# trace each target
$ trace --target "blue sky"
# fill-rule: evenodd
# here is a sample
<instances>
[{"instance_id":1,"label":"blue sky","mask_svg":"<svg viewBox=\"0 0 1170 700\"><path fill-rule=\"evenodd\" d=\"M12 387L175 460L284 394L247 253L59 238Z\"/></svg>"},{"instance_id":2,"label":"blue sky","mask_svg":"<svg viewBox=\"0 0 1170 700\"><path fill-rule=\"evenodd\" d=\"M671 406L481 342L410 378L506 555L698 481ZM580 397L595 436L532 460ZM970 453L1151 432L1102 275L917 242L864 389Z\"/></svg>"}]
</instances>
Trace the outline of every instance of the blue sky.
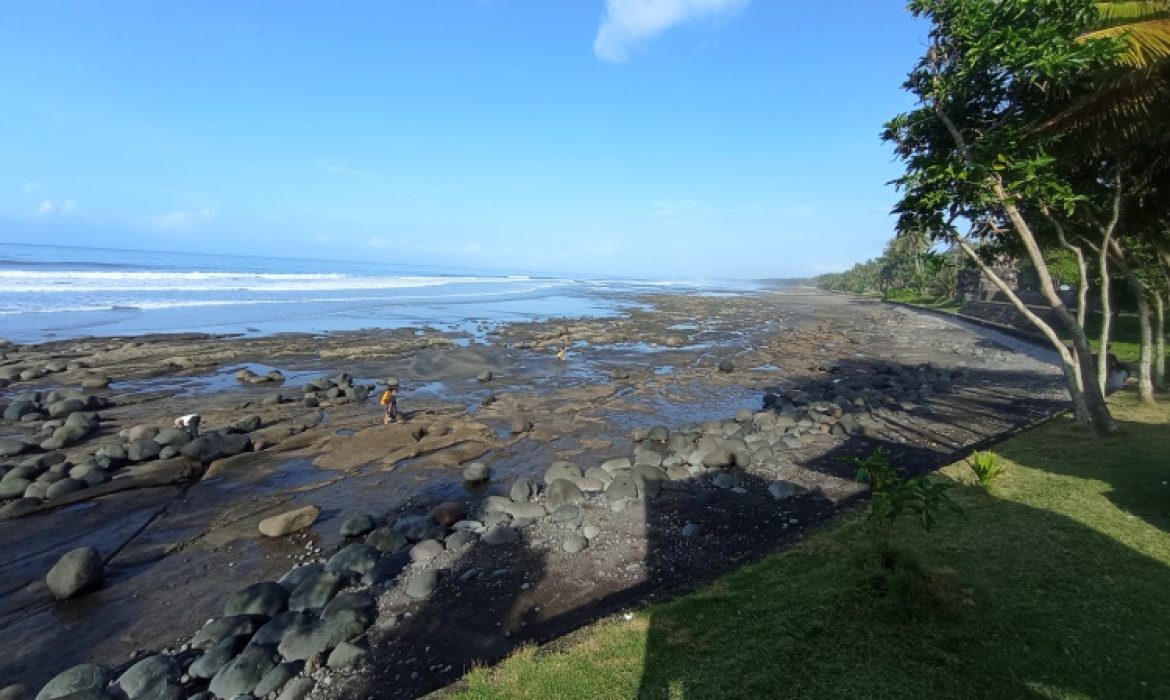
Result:
<instances>
[{"instance_id":1,"label":"blue sky","mask_svg":"<svg viewBox=\"0 0 1170 700\"><path fill-rule=\"evenodd\" d=\"M878 135L882 122L910 105L899 85L923 46L924 30L895 1L845 0L831 6L773 0L446 0L430 2L159 1L45 1L8 4L0 30L0 152L0 241L359 260L654 277L798 276L838 269L879 253L891 230L892 179L900 170Z\"/></svg>"}]
</instances>

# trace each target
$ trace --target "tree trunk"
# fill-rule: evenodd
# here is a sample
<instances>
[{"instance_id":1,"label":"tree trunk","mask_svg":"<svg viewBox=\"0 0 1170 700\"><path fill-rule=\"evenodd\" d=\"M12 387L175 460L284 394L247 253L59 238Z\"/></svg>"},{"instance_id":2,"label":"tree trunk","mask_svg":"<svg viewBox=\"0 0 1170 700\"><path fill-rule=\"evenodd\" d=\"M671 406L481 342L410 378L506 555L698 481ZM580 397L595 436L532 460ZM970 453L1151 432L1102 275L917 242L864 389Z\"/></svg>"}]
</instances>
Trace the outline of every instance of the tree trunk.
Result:
<instances>
[{"instance_id":1,"label":"tree trunk","mask_svg":"<svg viewBox=\"0 0 1170 700\"><path fill-rule=\"evenodd\" d=\"M1070 313L1057 292L1046 262L1035 236L1011 197L997 178L990 181L994 192L1022 242L1037 272L1042 293L1059 320L1072 339L1075 353L1075 360L1080 370L1078 376L1090 422L1098 434L1105 435L1117 432L1117 426L1104 399L1103 387L1090 379L1096 375L1090 344L1083 326L1078 325L1075 318ZM1054 332L1054 342L1067 354L1067 349Z\"/></svg>"},{"instance_id":2,"label":"tree trunk","mask_svg":"<svg viewBox=\"0 0 1170 700\"><path fill-rule=\"evenodd\" d=\"M1154 403L1154 392L1151 374L1153 350L1153 336L1151 326L1151 310L1147 295L1146 285L1140 279L1126 260L1121 246L1114 239L1110 244L1110 249L1116 259L1118 267L1124 276L1134 295L1137 303L1141 340L1139 356L1138 385L1140 398L1143 403L1150 404Z\"/></svg>"},{"instance_id":3,"label":"tree trunk","mask_svg":"<svg viewBox=\"0 0 1170 700\"><path fill-rule=\"evenodd\" d=\"M1074 414L1078 422L1097 426L1097 421L1085 398L1085 393L1082 389L1086 383L1082 381L1082 376L1087 376L1054 329L1032 311L1004 281L980 258L978 253L966 242L959 238L958 244L961 249L1008 299L1023 316L1039 329L1057 351L1074 410ZM1088 387L1096 386L1089 382Z\"/></svg>"},{"instance_id":4,"label":"tree trunk","mask_svg":"<svg viewBox=\"0 0 1170 700\"><path fill-rule=\"evenodd\" d=\"M1084 251L1078 246L1074 245L1067 240L1063 227L1057 219L1053 217L1048 208L1044 207L1043 212L1057 232L1059 241L1062 247L1074 254L1077 263L1078 273L1078 282L1077 295L1078 303L1076 319L1078 325L1084 328L1087 320L1089 283L1088 272L1088 267Z\"/></svg>"},{"instance_id":5,"label":"tree trunk","mask_svg":"<svg viewBox=\"0 0 1170 700\"><path fill-rule=\"evenodd\" d=\"M1153 295L1155 308L1154 319L1154 333L1155 337L1154 346L1153 380L1156 388L1164 390L1166 383L1165 309L1165 294L1160 290L1155 289Z\"/></svg>"},{"instance_id":6,"label":"tree trunk","mask_svg":"<svg viewBox=\"0 0 1170 700\"><path fill-rule=\"evenodd\" d=\"M1100 298L1101 327L1098 343L1097 382L1104 393L1108 375L1108 364L1105 360L1108 354L1112 323L1111 286L1108 269L1108 256L1110 248L1110 231L1104 234L1098 262L1101 277Z\"/></svg>"}]
</instances>

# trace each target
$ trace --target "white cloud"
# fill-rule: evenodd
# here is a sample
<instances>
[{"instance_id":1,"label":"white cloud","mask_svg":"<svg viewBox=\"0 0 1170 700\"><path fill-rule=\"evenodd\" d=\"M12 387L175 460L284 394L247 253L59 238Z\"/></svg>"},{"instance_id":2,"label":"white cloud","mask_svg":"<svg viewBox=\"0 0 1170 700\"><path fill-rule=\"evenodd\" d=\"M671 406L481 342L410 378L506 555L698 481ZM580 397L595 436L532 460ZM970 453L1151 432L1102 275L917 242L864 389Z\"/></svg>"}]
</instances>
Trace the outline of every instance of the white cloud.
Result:
<instances>
[{"instance_id":1,"label":"white cloud","mask_svg":"<svg viewBox=\"0 0 1170 700\"><path fill-rule=\"evenodd\" d=\"M162 232L182 232L191 230L201 223L214 218L217 214L217 210L209 207L196 210L178 210L161 214L147 218L146 222L149 227Z\"/></svg>"},{"instance_id":2,"label":"white cloud","mask_svg":"<svg viewBox=\"0 0 1170 700\"><path fill-rule=\"evenodd\" d=\"M641 42L652 38L674 25L696 19L710 17L733 11L745 5L750 0L606 0L606 11L598 30L593 47L598 59L614 62L623 62L628 56L631 48Z\"/></svg>"},{"instance_id":3,"label":"white cloud","mask_svg":"<svg viewBox=\"0 0 1170 700\"><path fill-rule=\"evenodd\" d=\"M75 200L70 199L61 201L45 200L41 201L34 212L39 216L68 216L76 212L76 204Z\"/></svg>"},{"instance_id":4,"label":"white cloud","mask_svg":"<svg viewBox=\"0 0 1170 700\"><path fill-rule=\"evenodd\" d=\"M44 183L36 181L26 181L21 188L24 194L33 194L44 191L47 187Z\"/></svg>"},{"instance_id":5,"label":"white cloud","mask_svg":"<svg viewBox=\"0 0 1170 700\"><path fill-rule=\"evenodd\" d=\"M314 165L320 170L328 174L352 177L367 178L373 178L378 177L378 173L374 171L354 167L340 163L336 160L331 158L319 158L314 161Z\"/></svg>"}]
</instances>

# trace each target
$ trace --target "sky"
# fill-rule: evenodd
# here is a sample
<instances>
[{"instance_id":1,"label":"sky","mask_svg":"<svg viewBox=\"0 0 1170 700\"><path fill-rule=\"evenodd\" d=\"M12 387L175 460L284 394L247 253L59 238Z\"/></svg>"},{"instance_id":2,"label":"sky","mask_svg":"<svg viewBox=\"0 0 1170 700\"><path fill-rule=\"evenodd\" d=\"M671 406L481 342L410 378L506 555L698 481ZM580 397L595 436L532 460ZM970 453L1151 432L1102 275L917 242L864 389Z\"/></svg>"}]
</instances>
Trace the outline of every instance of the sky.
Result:
<instances>
[{"instance_id":1,"label":"sky","mask_svg":"<svg viewBox=\"0 0 1170 700\"><path fill-rule=\"evenodd\" d=\"M899 85L924 47L925 29L897 1L843 0L832 6L776 0L436 0L427 2L268 0L161 3L154 0L9 2L0 30L0 241L651 277L744 278L804 276L839 270L879 253L892 232L893 179L902 170L879 135L883 122L912 105Z\"/></svg>"}]
</instances>

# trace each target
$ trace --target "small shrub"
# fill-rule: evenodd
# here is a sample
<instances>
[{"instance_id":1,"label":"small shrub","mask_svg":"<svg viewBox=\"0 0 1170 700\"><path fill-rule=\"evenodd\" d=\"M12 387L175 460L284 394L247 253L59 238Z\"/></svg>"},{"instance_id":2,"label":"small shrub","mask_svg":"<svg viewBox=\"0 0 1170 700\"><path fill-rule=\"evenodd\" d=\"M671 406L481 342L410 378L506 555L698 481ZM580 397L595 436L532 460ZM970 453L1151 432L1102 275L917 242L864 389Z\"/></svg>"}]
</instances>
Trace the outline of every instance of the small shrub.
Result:
<instances>
[{"instance_id":1,"label":"small shrub","mask_svg":"<svg viewBox=\"0 0 1170 700\"><path fill-rule=\"evenodd\" d=\"M931 482L927 477L905 478L890 464L886 450L879 448L863 460L852 460L859 466L855 479L869 484L871 492L870 509L868 519L877 532L880 547L883 552L888 551L894 524L905 515L909 515L925 531L929 532L937 522L941 512L945 509L962 514L961 508L950 499L946 492L950 488L949 484Z\"/></svg>"},{"instance_id":2,"label":"small shrub","mask_svg":"<svg viewBox=\"0 0 1170 700\"><path fill-rule=\"evenodd\" d=\"M994 453L987 451L980 451L972 454L966 462L976 476L980 485L986 489L994 479L998 478L1006 469L1006 465L999 462L998 458Z\"/></svg>"}]
</instances>

